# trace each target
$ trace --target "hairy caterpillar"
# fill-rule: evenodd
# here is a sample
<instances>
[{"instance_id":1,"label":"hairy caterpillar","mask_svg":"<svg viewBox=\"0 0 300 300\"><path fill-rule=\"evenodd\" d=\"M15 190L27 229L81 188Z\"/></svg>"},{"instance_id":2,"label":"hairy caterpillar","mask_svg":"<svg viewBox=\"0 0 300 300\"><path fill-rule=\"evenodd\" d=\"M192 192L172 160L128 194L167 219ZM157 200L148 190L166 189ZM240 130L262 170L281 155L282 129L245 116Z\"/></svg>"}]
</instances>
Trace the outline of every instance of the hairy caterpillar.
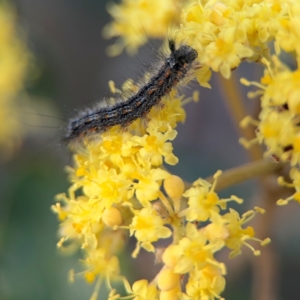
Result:
<instances>
[{"instance_id":1,"label":"hairy caterpillar","mask_svg":"<svg viewBox=\"0 0 300 300\"><path fill-rule=\"evenodd\" d=\"M93 108L85 110L75 118L71 119L68 124L66 130L66 134L62 141L69 142L75 141L90 134L101 133L113 126L118 125L125 127L135 120L144 117L150 110L150 109L161 101L162 97L168 94L172 88L176 86L186 75L191 68L193 63L198 56L197 51L188 45L181 45L177 50L175 47L175 41L169 40L169 48L171 53L156 73L150 78L148 82L141 86L137 92L126 99L115 99L113 104L105 107L99 105Z\"/></svg>"}]
</instances>

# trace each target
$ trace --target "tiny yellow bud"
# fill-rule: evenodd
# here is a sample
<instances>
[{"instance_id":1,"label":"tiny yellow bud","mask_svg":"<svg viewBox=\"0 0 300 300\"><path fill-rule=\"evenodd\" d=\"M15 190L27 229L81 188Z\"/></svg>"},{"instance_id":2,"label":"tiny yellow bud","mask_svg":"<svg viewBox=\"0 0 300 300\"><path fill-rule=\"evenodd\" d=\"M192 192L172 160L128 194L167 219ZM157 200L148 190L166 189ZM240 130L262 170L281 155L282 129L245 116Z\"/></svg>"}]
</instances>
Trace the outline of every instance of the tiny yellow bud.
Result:
<instances>
[{"instance_id":1,"label":"tiny yellow bud","mask_svg":"<svg viewBox=\"0 0 300 300\"><path fill-rule=\"evenodd\" d=\"M122 222L122 216L118 208L112 206L112 207L105 209L102 216L102 219L105 225L109 227L112 227L120 225Z\"/></svg>"},{"instance_id":2,"label":"tiny yellow bud","mask_svg":"<svg viewBox=\"0 0 300 300\"><path fill-rule=\"evenodd\" d=\"M180 199L184 191L184 187L185 188L183 180L179 177L175 175L171 175L171 176L165 179L164 182L164 188L169 197L173 199Z\"/></svg>"},{"instance_id":3,"label":"tiny yellow bud","mask_svg":"<svg viewBox=\"0 0 300 300\"><path fill-rule=\"evenodd\" d=\"M160 294L160 298L158 299L163 300L177 300L179 299L179 295L178 295L180 292L180 285L177 285L176 287L170 290L166 291L161 291Z\"/></svg>"},{"instance_id":4,"label":"tiny yellow bud","mask_svg":"<svg viewBox=\"0 0 300 300\"><path fill-rule=\"evenodd\" d=\"M165 291L171 290L172 289L176 287L180 280L180 275L173 272L173 270L169 268L165 268L160 271L160 272L157 279L157 283L160 290Z\"/></svg>"},{"instance_id":5,"label":"tiny yellow bud","mask_svg":"<svg viewBox=\"0 0 300 300\"><path fill-rule=\"evenodd\" d=\"M260 256L261 252L258 250L256 250L252 253L256 256Z\"/></svg>"},{"instance_id":6,"label":"tiny yellow bud","mask_svg":"<svg viewBox=\"0 0 300 300\"><path fill-rule=\"evenodd\" d=\"M162 260L165 264L166 266L170 267L174 267L177 263L180 255L179 251L179 247L176 245L169 245L165 250L162 256Z\"/></svg>"},{"instance_id":7,"label":"tiny yellow bud","mask_svg":"<svg viewBox=\"0 0 300 300\"><path fill-rule=\"evenodd\" d=\"M216 3L213 7L213 9L210 16L211 22L218 26L219 26L223 25L225 21L223 16L223 12L227 11L226 10L226 6L224 4L220 3Z\"/></svg>"},{"instance_id":8,"label":"tiny yellow bud","mask_svg":"<svg viewBox=\"0 0 300 300\"><path fill-rule=\"evenodd\" d=\"M139 280L133 283L132 288L133 291L136 292L144 288L144 286L148 285L148 281L144 279L140 280Z\"/></svg>"}]
</instances>

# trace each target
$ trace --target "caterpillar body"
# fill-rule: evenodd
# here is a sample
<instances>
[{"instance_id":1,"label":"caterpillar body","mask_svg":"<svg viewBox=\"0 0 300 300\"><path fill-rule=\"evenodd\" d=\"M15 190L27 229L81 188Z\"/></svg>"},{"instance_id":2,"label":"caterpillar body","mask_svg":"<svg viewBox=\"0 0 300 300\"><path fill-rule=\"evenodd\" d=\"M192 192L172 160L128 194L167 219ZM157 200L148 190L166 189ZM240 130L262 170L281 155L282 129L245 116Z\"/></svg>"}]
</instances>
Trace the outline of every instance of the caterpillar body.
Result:
<instances>
[{"instance_id":1,"label":"caterpillar body","mask_svg":"<svg viewBox=\"0 0 300 300\"><path fill-rule=\"evenodd\" d=\"M170 39L169 44L170 54L162 65L154 75L150 78L148 82L141 86L137 92L125 100L117 100L111 106L94 108L83 111L79 116L70 120L67 127L65 136L63 140L68 143L84 137L90 134L101 133L116 125L123 127L127 126L135 120L146 116L150 109L161 101L162 97L167 95L187 74L198 55L197 51L188 45L181 45L177 50L175 47L175 42Z\"/></svg>"}]
</instances>

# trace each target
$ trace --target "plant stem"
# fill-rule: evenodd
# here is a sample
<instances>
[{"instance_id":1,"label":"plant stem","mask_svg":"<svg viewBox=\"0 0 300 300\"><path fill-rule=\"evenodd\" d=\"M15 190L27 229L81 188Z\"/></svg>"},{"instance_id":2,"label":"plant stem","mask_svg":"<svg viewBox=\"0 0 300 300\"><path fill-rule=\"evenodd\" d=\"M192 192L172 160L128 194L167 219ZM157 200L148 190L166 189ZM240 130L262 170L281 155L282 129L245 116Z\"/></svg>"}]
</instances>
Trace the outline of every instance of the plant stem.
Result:
<instances>
[{"instance_id":1,"label":"plant stem","mask_svg":"<svg viewBox=\"0 0 300 300\"><path fill-rule=\"evenodd\" d=\"M223 172L221 176L218 179L215 191L219 191L227 188L255 177L262 176L278 171L283 167L284 163L276 163L272 161L268 158L269 159L264 159L256 161L251 162L238 167L233 168ZM213 176L211 176L205 179L209 182L213 182Z\"/></svg>"}]
</instances>

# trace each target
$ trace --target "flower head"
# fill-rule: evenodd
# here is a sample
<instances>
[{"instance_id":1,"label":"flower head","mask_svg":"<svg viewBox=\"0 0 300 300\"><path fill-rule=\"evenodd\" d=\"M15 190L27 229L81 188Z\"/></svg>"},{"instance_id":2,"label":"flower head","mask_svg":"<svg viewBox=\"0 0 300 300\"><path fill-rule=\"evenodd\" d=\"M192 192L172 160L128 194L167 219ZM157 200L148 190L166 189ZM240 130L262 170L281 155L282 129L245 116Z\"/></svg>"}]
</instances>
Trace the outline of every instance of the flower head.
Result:
<instances>
[{"instance_id":1,"label":"flower head","mask_svg":"<svg viewBox=\"0 0 300 300\"><path fill-rule=\"evenodd\" d=\"M129 54L135 54L138 48L146 43L149 37L152 38L164 38L171 23L177 24L180 14L175 13L181 2L177 0L164 0L166 1L155 0L150 2L143 0L134 1L130 0L123 0L120 4L110 3L107 8L114 21L104 28L104 36L108 38L117 36L119 37L116 43L108 49L108 54L113 56L121 53L125 48Z\"/></svg>"}]
</instances>

